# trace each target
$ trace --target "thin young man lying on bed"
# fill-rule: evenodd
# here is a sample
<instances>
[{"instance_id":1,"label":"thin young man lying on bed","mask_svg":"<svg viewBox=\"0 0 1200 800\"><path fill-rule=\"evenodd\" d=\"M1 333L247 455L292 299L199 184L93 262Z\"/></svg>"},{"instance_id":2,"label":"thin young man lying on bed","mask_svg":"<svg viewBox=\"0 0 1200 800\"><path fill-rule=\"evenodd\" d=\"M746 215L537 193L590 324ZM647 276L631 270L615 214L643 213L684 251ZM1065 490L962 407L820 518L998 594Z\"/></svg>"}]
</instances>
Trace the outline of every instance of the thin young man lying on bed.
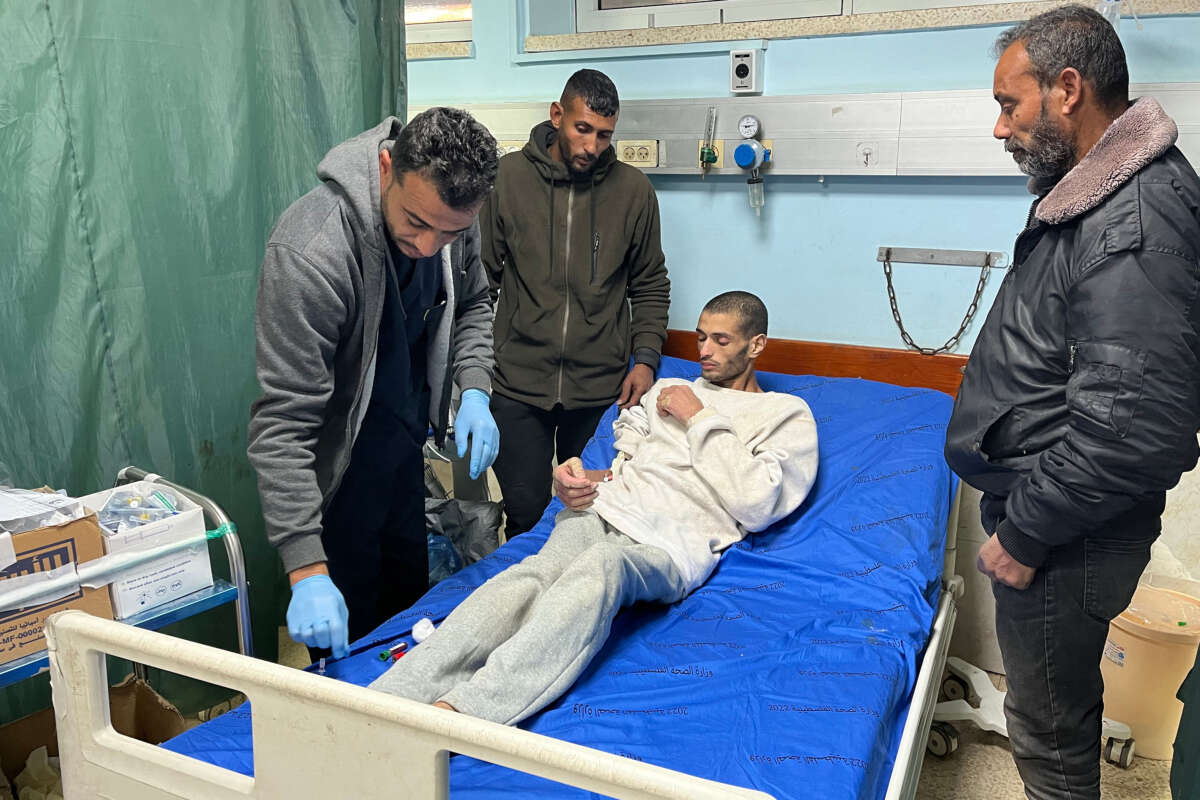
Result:
<instances>
[{"instance_id":1,"label":"thin young man lying on bed","mask_svg":"<svg viewBox=\"0 0 1200 800\"><path fill-rule=\"evenodd\" d=\"M721 552L749 532L763 530L800 506L815 480L818 461L816 426L807 404L799 397L760 389L753 364L766 345L767 310L760 299L746 292L728 292L709 301L697 325L702 377L691 383L678 379L660 379L638 404L622 412L613 426L617 457L611 470L584 470L578 458L554 469L555 493L566 504L542 550L503 571L477 589L446 618L438 630L371 684L371 688L505 724L516 724L552 702L571 686L606 641L617 610L639 601L675 603L700 586L716 566Z\"/></svg>"}]
</instances>

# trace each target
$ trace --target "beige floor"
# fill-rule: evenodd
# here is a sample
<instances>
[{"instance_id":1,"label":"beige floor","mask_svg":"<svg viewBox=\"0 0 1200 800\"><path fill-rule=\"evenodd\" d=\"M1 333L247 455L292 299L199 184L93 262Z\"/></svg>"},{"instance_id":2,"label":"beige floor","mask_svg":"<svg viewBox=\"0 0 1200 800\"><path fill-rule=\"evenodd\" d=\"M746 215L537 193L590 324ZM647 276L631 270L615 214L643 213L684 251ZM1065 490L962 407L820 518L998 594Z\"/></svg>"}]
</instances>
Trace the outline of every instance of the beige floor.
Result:
<instances>
[{"instance_id":1,"label":"beige floor","mask_svg":"<svg viewBox=\"0 0 1200 800\"><path fill-rule=\"evenodd\" d=\"M1012 761L1007 739L965 723L960 728L960 748L945 760L926 755L917 794L918 800L1018 800L1024 796L1018 774ZM1125 770L1102 763L1101 787L1104 800L1171 800L1169 788L1169 762L1151 761L1136 756L1131 769Z\"/></svg>"},{"instance_id":2,"label":"beige floor","mask_svg":"<svg viewBox=\"0 0 1200 800\"><path fill-rule=\"evenodd\" d=\"M281 626L278 630L278 663L285 666L302 669L311 663L305 646L291 639L286 628Z\"/></svg>"},{"instance_id":3,"label":"beige floor","mask_svg":"<svg viewBox=\"0 0 1200 800\"><path fill-rule=\"evenodd\" d=\"M955 724L959 734L959 749L947 758L940 758L927 754L924 761L917 796L918 800L1019 800L1024 797L1018 773L1013 763L1007 738L965 722ZM1171 800L1169 785L1170 763L1145 759L1135 756L1133 765L1126 770L1105 763L1101 764L1101 790L1105 800ZM989 673L992 682L1000 691L1005 689L1004 676Z\"/></svg>"}]
</instances>

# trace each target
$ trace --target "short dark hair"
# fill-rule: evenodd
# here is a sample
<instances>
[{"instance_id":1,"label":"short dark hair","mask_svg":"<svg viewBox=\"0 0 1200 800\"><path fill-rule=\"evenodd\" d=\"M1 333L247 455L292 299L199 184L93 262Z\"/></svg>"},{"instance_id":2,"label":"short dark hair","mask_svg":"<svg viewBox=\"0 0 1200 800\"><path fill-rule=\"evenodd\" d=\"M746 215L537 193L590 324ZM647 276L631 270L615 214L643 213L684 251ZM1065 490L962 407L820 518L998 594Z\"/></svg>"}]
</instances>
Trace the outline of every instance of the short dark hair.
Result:
<instances>
[{"instance_id":1,"label":"short dark hair","mask_svg":"<svg viewBox=\"0 0 1200 800\"><path fill-rule=\"evenodd\" d=\"M566 107L572 98L581 98L590 110L603 117L613 117L619 110L619 98L617 90L611 79L603 73L593 69L584 68L577 71L567 81L560 98L560 104Z\"/></svg>"},{"instance_id":2,"label":"short dark hair","mask_svg":"<svg viewBox=\"0 0 1200 800\"><path fill-rule=\"evenodd\" d=\"M432 181L442 201L455 210L470 208L482 200L492 191L498 167L499 153L497 142L487 129L464 110L445 107L433 107L415 116L401 130L390 150L395 177L399 180L409 172L420 174Z\"/></svg>"},{"instance_id":3,"label":"short dark hair","mask_svg":"<svg viewBox=\"0 0 1200 800\"><path fill-rule=\"evenodd\" d=\"M1065 68L1074 67L1086 81L1093 85L1101 105L1108 110L1122 110L1128 102L1128 69L1125 53L1114 27L1097 11L1081 5L1068 5L1045 12L1003 32L994 43L994 54L998 57L1014 43L1021 41L1029 55L1032 73L1043 90L1049 89Z\"/></svg>"},{"instance_id":4,"label":"short dark hair","mask_svg":"<svg viewBox=\"0 0 1200 800\"><path fill-rule=\"evenodd\" d=\"M729 291L721 294L711 299L705 306L702 313L733 314L738 320L743 334L749 337L767 333L768 315L766 306L758 296L744 291Z\"/></svg>"}]
</instances>

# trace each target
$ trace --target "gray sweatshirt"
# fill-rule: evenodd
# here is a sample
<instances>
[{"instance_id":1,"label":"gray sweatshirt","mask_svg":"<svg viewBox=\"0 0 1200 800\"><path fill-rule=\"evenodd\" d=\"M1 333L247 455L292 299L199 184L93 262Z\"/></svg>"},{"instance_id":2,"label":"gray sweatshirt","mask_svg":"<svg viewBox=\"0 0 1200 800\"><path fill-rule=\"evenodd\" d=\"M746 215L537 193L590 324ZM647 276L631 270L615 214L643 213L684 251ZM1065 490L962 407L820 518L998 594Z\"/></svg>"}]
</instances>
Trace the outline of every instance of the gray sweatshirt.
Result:
<instances>
[{"instance_id":1,"label":"gray sweatshirt","mask_svg":"<svg viewBox=\"0 0 1200 800\"><path fill-rule=\"evenodd\" d=\"M279 550L286 571L326 559L321 542L322 514L340 484L371 396L389 253L380 204L378 155L381 149L391 144L403 123L391 116L380 125L333 148L318 165L320 185L285 210L269 238L261 270L256 311L257 377L263 392L252 408L248 454L256 472L268 540ZM492 313L486 276L479 258L479 231L477 224L441 251L447 312L429 337L428 380L431 391L430 420L440 445L449 430L452 383L490 392L493 367Z\"/></svg>"},{"instance_id":2,"label":"gray sweatshirt","mask_svg":"<svg viewBox=\"0 0 1200 800\"><path fill-rule=\"evenodd\" d=\"M640 543L658 546L669 554L691 592L703 583L719 561L719 553L749 532L761 531L791 513L803 502L815 480L819 460L815 421L805 401L787 393L754 393L718 387L701 378L691 383L678 379L659 379L638 404L622 412L613 426L617 458L612 481L599 484L594 510L613 527ZM672 385L689 385L705 408L684 425L673 417L658 415L655 404L662 389Z\"/></svg>"}]
</instances>

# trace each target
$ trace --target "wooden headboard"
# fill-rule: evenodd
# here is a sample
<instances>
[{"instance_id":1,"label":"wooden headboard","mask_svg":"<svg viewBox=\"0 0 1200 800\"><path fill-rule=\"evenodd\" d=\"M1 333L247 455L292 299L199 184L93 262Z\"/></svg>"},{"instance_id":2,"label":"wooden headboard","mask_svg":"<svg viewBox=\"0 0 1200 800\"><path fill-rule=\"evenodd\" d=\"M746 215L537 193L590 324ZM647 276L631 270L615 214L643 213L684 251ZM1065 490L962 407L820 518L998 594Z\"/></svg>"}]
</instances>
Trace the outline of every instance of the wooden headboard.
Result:
<instances>
[{"instance_id":1,"label":"wooden headboard","mask_svg":"<svg viewBox=\"0 0 1200 800\"><path fill-rule=\"evenodd\" d=\"M756 364L758 370L781 373L864 378L903 386L932 388L955 396L962 379L962 370L967 361L967 356L949 355L927 356L915 351L818 342L769 338L767 348ZM694 331L668 330L664 354L693 361L697 359L697 335Z\"/></svg>"}]
</instances>

